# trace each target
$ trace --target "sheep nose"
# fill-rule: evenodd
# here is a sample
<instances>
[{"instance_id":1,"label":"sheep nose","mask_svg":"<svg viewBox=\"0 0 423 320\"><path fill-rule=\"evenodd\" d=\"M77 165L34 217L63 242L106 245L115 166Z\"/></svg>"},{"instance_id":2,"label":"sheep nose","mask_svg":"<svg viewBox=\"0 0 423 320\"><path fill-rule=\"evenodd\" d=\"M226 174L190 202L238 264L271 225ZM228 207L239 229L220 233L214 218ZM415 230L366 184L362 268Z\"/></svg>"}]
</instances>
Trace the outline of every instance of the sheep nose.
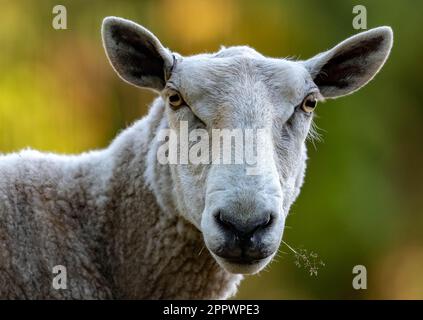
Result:
<instances>
[{"instance_id":1,"label":"sheep nose","mask_svg":"<svg viewBox=\"0 0 423 320\"><path fill-rule=\"evenodd\" d=\"M226 232L232 233L238 240L242 242L249 242L256 232L260 230L265 228L271 224L274 215L270 212L266 212L259 214L255 217L251 219L246 219L243 221L240 219L236 219L234 215L222 210L218 210L215 216L217 224Z\"/></svg>"}]
</instances>

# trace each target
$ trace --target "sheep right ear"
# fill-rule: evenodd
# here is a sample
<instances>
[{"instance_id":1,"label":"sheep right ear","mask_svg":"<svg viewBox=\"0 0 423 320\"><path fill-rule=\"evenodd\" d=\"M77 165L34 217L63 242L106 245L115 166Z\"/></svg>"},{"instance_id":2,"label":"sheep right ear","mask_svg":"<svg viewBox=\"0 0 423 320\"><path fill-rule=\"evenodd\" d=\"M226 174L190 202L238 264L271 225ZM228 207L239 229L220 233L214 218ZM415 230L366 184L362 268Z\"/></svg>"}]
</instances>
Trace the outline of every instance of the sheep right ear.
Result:
<instances>
[{"instance_id":1,"label":"sheep right ear","mask_svg":"<svg viewBox=\"0 0 423 320\"><path fill-rule=\"evenodd\" d=\"M174 61L173 56L169 50L163 47L159 40L149 31L143 27L131 21L125 19L114 17L108 17L103 20L102 29L102 35L103 43L106 53L111 64L118 75L127 82L136 86L147 88L159 91L163 89L168 78Z\"/></svg>"},{"instance_id":2,"label":"sheep right ear","mask_svg":"<svg viewBox=\"0 0 423 320\"><path fill-rule=\"evenodd\" d=\"M310 59L304 62L306 67L320 91L325 98L334 98L349 94L359 89L369 82L378 72L384 64L391 50L393 39L392 29L389 27L378 27L355 35L342 42L333 48Z\"/></svg>"}]
</instances>

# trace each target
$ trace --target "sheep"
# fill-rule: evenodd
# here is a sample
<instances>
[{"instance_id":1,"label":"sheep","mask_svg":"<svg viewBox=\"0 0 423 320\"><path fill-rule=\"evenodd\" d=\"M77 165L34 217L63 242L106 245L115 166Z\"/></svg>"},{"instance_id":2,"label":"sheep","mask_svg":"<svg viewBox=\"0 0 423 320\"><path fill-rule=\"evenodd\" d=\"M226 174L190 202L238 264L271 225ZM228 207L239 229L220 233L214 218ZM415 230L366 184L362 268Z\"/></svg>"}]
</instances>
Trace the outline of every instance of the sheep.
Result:
<instances>
[{"instance_id":1,"label":"sheep","mask_svg":"<svg viewBox=\"0 0 423 320\"><path fill-rule=\"evenodd\" d=\"M184 57L165 48L150 31L132 21L108 16L103 22L102 35L105 50L112 67L123 80L135 86L150 89L159 93L146 116L118 135L107 148L76 155L59 155L29 150L0 156L0 298L59 299L212 299L225 299L235 295L244 274L256 274L271 261L279 246L289 208L300 192L306 167L306 139L318 100L340 97L352 93L369 82L385 63L392 46L392 30L388 27L380 27L352 36L331 49L304 61L269 58L246 46L223 48L215 53ZM157 156L165 141L159 137L164 130L179 132L183 123L192 132L210 133L215 129L264 130L264 165L257 166L255 174L248 174L249 163L161 164ZM52 269L58 265L66 267L67 279L66 288L54 288ZM251 143L258 150L258 140Z\"/></svg>"}]
</instances>

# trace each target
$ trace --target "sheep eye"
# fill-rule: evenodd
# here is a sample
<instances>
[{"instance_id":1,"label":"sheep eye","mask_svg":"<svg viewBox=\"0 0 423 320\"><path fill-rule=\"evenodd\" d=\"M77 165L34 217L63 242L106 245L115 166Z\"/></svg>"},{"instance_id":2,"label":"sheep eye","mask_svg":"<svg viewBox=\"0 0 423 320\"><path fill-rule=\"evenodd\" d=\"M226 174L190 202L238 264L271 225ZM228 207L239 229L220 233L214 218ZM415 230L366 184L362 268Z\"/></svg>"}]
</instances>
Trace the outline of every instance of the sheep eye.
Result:
<instances>
[{"instance_id":1,"label":"sheep eye","mask_svg":"<svg viewBox=\"0 0 423 320\"><path fill-rule=\"evenodd\" d=\"M303 101L301 105L301 108L304 112L309 113L313 112L315 108L317 105L317 101L316 97L312 94L309 94Z\"/></svg>"},{"instance_id":2,"label":"sheep eye","mask_svg":"<svg viewBox=\"0 0 423 320\"><path fill-rule=\"evenodd\" d=\"M184 100L183 99L179 93L175 91L173 91L169 94L168 99L168 101L170 106L175 109L175 108L179 108L180 106L184 104Z\"/></svg>"}]
</instances>

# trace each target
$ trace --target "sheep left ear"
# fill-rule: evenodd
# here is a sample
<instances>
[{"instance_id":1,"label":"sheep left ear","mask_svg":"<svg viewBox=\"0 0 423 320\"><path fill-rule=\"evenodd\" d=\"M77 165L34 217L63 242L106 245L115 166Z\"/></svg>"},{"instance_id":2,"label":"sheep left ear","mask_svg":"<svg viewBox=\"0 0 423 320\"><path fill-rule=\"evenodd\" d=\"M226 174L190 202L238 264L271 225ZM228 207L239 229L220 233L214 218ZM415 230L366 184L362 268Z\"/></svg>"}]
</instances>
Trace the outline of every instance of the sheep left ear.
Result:
<instances>
[{"instance_id":1,"label":"sheep left ear","mask_svg":"<svg viewBox=\"0 0 423 320\"><path fill-rule=\"evenodd\" d=\"M132 21L116 17L108 17L104 19L102 27L102 35L104 48L111 64L119 76L127 82L136 86L161 91L169 77L174 62L173 56L169 50L162 46L159 40L148 30Z\"/></svg>"},{"instance_id":2,"label":"sheep left ear","mask_svg":"<svg viewBox=\"0 0 423 320\"><path fill-rule=\"evenodd\" d=\"M309 60L303 62L321 93L326 98L334 98L352 93L368 83L378 72L384 64L390 52L393 41L393 33L391 27L378 27L351 37L340 43L332 49L317 55Z\"/></svg>"}]
</instances>

